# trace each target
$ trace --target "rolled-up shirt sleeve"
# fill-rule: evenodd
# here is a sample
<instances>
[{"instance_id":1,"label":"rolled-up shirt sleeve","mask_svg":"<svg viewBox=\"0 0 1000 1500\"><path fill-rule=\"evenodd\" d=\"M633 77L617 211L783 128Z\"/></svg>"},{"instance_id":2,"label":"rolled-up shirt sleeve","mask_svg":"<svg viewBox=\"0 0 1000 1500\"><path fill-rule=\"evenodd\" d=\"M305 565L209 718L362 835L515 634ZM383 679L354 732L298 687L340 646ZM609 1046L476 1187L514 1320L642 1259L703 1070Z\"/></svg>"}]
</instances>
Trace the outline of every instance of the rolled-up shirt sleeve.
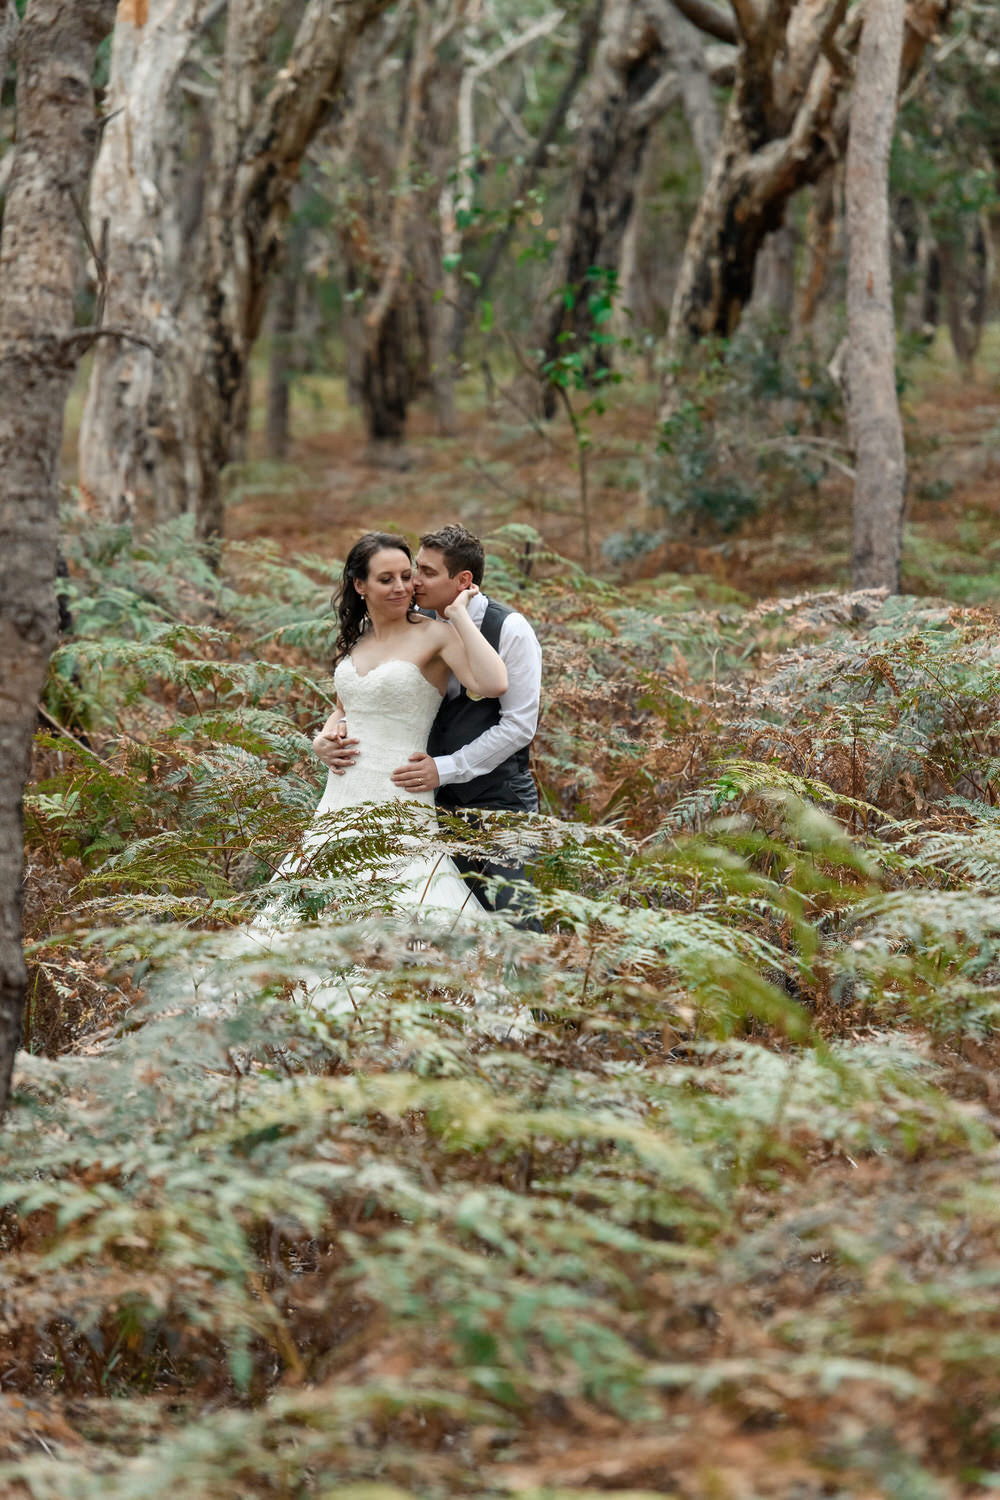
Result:
<instances>
[{"instance_id":1,"label":"rolled-up shirt sleeve","mask_svg":"<svg viewBox=\"0 0 1000 1500\"><path fill-rule=\"evenodd\" d=\"M498 723L452 754L434 757L441 786L464 783L493 770L517 751L529 744L535 735L539 713L542 659L541 647L528 621L516 612L504 618L497 650L508 670L508 689L499 699L501 716Z\"/></svg>"}]
</instances>

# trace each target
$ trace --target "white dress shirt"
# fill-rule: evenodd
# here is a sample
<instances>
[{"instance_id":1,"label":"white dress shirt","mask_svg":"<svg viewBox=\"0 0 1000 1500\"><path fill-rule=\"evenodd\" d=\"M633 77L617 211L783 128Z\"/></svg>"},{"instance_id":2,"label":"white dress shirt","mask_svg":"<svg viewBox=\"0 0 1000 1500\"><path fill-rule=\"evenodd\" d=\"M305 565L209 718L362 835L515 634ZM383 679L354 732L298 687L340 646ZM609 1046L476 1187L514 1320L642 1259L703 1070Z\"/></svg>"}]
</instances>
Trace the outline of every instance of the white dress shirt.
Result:
<instances>
[{"instance_id":1,"label":"white dress shirt","mask_svg":"<svg viewBox=\"0 0 1000 1500\"><path fill-rule=\"evenodd\" d=\"M536 731L540 700L542 653L535 633L523 615L514 612L503 619L497 650L508 671L508 689L499 699L500 721L454 753L434 758L441 785L463 783L493 770L517 751L530 743ZM481 629L489 598L479 593L469 602L468 613L474 624ZM452 699L460 692L460 684L452 673L447 688L447 696Z\"/></svg>"}]
</instances>

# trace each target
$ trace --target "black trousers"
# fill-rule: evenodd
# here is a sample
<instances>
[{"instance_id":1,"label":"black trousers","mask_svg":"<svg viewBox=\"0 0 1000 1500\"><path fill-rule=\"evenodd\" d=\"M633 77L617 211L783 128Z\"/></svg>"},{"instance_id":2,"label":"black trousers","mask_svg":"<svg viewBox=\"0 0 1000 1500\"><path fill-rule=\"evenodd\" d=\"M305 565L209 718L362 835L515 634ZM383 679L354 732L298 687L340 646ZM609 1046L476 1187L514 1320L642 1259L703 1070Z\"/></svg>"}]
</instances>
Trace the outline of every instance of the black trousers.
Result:
<instances>
[{"instance_id":1,"label":"black trousers","mask_svg":"<svg viewBox=\"0 0 1000 1500\"><path fill-rule=\"evenodd\" d=\"M469 858L456 853L454 862L479 901L488 909L509 914L518 928L526 931L539 932L543 930L541 922L535 913L535 900L532 892L524 888L527 878L523 861L507 862ZM479 811L511 811L511 807L460 807L441 801L438 805L442 812L464 818L473 828L482 827L482 821L476 816ZM530 775L526 775L524 788L517 788L522 795L522 804L516 811L538 812L537 791ZM487 883L495 880L501 882L488 891Z\"/></svg>"}]
</instances>

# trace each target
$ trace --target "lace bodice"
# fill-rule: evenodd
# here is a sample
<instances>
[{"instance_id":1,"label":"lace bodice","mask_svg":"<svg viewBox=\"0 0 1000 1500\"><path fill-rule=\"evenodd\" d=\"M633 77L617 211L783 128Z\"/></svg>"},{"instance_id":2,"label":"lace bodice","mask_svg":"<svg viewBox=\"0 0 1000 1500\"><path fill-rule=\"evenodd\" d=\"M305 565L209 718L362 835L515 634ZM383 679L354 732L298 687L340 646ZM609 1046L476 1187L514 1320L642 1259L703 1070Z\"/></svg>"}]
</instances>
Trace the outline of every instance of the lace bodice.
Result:
<instances>
[{"instance_id":1,"label":"lace bodice","mask_svg":"<svg viewBox=\"0 0 1000 1500\"><path fill-rule=\"evenodd\" d=\"M432 793L409 793L394 786L389 779L392 771L405 762L412 753L426 750L430 728L441 702L441 696L415 663L401 659L389 659L360 676L349 656L340 661L333 676L336 690L345 711L348 734L359 740L357 761L341 777L330 772L319 812L326 812L367 801L410 800L433 803Z\"/></svg>"}]
</instances>

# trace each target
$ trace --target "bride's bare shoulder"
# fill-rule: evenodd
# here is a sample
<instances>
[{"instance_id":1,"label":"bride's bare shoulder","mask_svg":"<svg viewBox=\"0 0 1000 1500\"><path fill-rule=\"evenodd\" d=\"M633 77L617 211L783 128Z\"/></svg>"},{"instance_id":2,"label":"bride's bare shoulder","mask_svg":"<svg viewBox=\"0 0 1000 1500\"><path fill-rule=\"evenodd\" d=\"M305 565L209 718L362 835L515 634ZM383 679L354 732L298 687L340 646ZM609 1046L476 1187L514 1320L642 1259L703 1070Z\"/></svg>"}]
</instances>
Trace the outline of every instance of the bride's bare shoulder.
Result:
<instances>
[{"instance_id":1,"label":"bride's bare shoulder","mask_svg":"<svg viewBox=\"0 0 1000 1500\"><path fill-rule=\"evenodd\" d=\"M429 640L435 635L441 635L450 629L448 622L437 616L430 616L422 614L418 614L411 619L410 623L424 632Z\"/></svg>"}]
</instances>

